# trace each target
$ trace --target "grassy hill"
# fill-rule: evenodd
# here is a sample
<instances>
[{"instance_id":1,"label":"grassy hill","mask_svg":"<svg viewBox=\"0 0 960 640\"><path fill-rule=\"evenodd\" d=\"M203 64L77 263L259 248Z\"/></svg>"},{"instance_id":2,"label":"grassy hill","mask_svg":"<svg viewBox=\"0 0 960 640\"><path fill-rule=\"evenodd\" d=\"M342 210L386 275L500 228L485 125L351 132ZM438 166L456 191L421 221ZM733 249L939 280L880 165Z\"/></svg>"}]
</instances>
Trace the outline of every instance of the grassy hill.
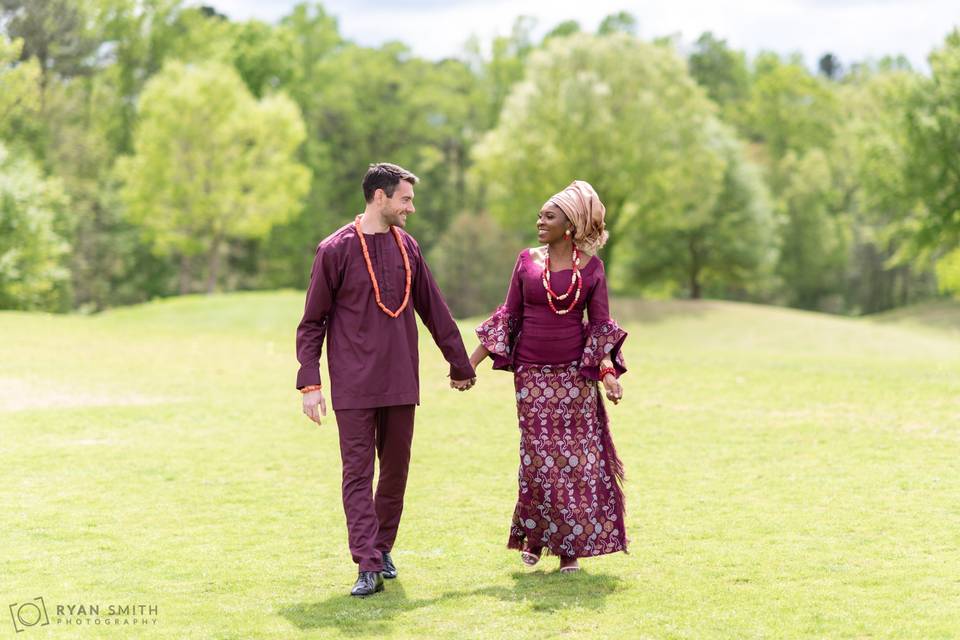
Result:
<instances>
[{"instance_id":1,"label":"grassy hill","mask_svg":"<svg viewBox=\"0 0 960 640\"><path fill-rule=\"evenodd\" d=\"M960 338L949 330L929 330L916 317L948 317L952 309L862 320L736 303L615 301L614 313L628 330L625 401L610 409L615 440L627 468L629 554L584 561L581 576L558 576L552 557L530 572L504 547L515 496L518 439L511 376L484 368L477 387L465 395L448 390L441 356L421 331L421 390L407 504L394 556L402 575L379 597L358 603L344 595L353 579L339 494L339 457L334 421L318 428L300 415L292 337L303 304L300 292L276 292L173 299L88 317L0 312L0 494L5 515L0 523L2 594L12 603L43 596L56 634L95 637L125 633L109 627L57 620L54 603L157 604L156 623L136 628L135 637L283 638L390 637L412 638L621 637L691 638L806 637L942 638L960 636L960 544ZM469 349L474 320L461 323Z\"/></svg>"},{"instance_id":2,"label":"grassy hill","mask_svg":"<svg viewBox=\"0 0 960 640\"><path fill-rule=\"evenodd\" d=\"M960 301L952 300L943 300L914 305L877 315L872 317L874 321L888 324L892 324L910 327L924 327L960 333Z\"/></svg>"}]
</instances>

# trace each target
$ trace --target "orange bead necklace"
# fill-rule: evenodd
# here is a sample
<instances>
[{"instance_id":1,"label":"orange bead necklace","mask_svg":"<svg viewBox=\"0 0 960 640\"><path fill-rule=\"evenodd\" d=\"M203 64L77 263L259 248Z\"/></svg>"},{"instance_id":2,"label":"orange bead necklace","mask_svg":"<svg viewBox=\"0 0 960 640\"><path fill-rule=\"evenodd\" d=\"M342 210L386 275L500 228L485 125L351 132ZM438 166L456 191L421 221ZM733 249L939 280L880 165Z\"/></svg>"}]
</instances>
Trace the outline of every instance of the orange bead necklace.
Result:
<instances>
[{"instance_id":1,"label":"orange bead necklace","mask_svg":"<svg viewBox=\"0 0 960 640\"><path fill-rule=\"evenodd\" d=\"M401 253L404 265L406 278L405 287L405 292L402 304L396 311L392 311L383 304L379 287L369 254L361 226L361 216L358 215L355 220L355 229L359 238L367 270L374 290L376 302L380 309L391 318L397 318L407 308L411 290L412 272L408 256L399 230L394 226L390 227Z\"/></svg>"}]
</instances>

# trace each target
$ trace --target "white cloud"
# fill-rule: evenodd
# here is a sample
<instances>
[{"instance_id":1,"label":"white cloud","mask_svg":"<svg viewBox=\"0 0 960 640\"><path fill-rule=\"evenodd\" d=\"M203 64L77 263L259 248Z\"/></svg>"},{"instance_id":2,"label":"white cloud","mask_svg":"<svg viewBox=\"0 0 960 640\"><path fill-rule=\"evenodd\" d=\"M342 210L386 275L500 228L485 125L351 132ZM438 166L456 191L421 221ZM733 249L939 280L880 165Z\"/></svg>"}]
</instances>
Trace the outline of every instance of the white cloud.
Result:
<instances>
[{"instance_id":1,"label":"white cloud","mask_svg":"<svg viewBox=\"0 0 960 640\"><path fill-rule=\"evenodd\" d=\"M924 67L927 54L942 41L951 28L960 24L960 3L955 0L919 0L911 2L899 0L744 0L735 3L704 0L673 0L669 2L608 0L488 0L481 2L426 0L397 0L389 3L372 0L328 0L322 6L337 18L344 36L361 44L375 46L392 39L407 43L416 54L431 58L459 55L472 33L487 42L495 35L508 35L517 16L528 15L537 19L536 37L565 20L577 20L585 30L594 30L605 16L624 9L638 18L641 36L647 38L678 33L689 43L707 30L750 54L766 49L786 53L800 51L811 66L824 52L833 52L843 63L903 53L917 67ZM207 0L233 19L257 18L274 21L289 12L295 0Z\"/></svg>"}]
</instances>

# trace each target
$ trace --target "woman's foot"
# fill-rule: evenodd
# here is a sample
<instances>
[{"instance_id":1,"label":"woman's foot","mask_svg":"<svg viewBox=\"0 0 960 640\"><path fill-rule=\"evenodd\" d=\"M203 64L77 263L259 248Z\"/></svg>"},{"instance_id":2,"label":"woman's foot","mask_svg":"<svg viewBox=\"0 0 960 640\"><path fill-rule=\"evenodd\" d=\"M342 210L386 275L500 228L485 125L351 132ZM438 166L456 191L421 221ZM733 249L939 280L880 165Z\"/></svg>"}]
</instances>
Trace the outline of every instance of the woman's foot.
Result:
<instances>
[{"instance_id":1,"label":"woman's foot","mask_svg":"<svg viewBox=\"0 0 960 640\"><path fill-rule=\"evenodd\" d=\"M537 564L540 558L542 547L534 547L525 545L523 550L521 552L521 559L524 564L531 567Z\"/></svg>"},{"instance_id":2,"label":"woman's foot","mask_svg":"<svg viewBox=\"0 0 960 640\"><path fill-rule=\"evenodd\" d=\"M573 573L580 570L577 557L561 556L560 563L560 573Z\"/></svg>"}]
</instances>

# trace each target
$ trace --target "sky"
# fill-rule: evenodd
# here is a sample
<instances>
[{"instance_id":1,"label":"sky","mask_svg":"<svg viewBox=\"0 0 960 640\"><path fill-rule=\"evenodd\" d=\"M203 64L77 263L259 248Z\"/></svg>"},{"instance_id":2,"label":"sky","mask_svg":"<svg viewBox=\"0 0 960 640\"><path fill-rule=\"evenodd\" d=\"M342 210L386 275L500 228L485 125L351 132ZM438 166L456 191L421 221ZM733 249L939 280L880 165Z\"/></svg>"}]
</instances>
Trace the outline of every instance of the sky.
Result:
<instances>
[{"instance_id":1,"label":"sky","mask_svg":"<svg viewBox=\"0 0 960 640\"><path fill-rule=\"evenodd\" d=\"M641 38L680 34L681 42L690 45L703 31L711 31L734 48L744 50L751 56L764 49L784 53L800 52L809 66L814 66L821 55L830 51L844 63L880 58L885 55L904 54L915 68L927 69L926 59L931 50L940 45L953 26L960 26L960 0L743 0L736 2L709 0L626 1L620 0L395 0L386 3L372 0L328 0L320 4L338 19L341 35L361 45L377 46L392 39L406 43L417 55L432 59L459 56L471 35L477 35L484 44L497 35L508 35L517 16L532 16L535 20L534 37L540 37L563 20L577 20L585 31L594 31L605 16L625 10L637 17ZM298 0L194 0L191 4L209 4L236 21L254 18L272 22L287 14Z\"/></svg>"}]
</instances>

